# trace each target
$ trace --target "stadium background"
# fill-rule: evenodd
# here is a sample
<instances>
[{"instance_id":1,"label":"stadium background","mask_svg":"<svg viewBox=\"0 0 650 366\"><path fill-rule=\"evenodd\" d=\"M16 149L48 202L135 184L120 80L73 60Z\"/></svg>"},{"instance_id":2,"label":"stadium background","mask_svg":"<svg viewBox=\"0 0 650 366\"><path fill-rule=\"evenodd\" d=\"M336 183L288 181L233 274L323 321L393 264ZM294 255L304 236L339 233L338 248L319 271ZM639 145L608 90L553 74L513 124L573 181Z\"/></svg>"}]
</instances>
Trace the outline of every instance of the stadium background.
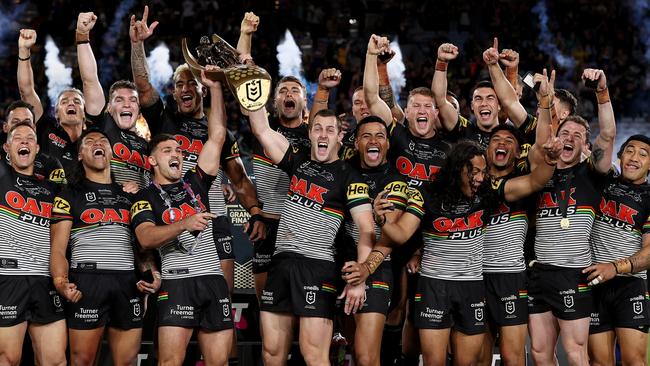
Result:
<instances>
[{"instance_id":1,"label":"stadium background","mask_svg":"<svg viewBox=\"0 0 650 366\"><path fill-rule=\"evenodd\" d=\"M488 77L481 53L491 45L492 37L498 36L500 48L512 48L520 53L520 74L545 67L558 69L558 86L569 89L580 99L579 113L594 124L596 107L594 95L578 82L581 71L587 67L603 68L606 74L617 120L617 146L632 133L650 134L650 0L596 1L515 1L511 0L459 1L334 0L318 2L294 0L243 1L229 0L74 1L70 0L35 1L2 0L0 8L0 117L4 122L4 109L12 101L19 98L16 82L17 40L19 28L32 28L38 31L38 41L32 52L36 89L45 105L50 106L50 97L64 84L81 85L76 60L74 37L77 14L82 11L93 11L100 17L91 34L91 41L99 66L100 78L105 89L115 80L132 77L129 62L128 17L134 13L139 17L145 4L150 6L150 20L161 21L153 36L144 44L148 52L152 52L152 75L169 81L169 71L181 62L180 39L184 35L196 41L201 35L216 33L234 45L237 41L241 19L245 11L254 11L262 20L253 38L253 56L257 64L266 68L276 81L280 70L277 47L286 37L286 30L291 31L295 46L288 42L283 49L301 51L301 57L287 53L284 66L313 86L321 69L327 67L338 67L343 73L342 82L330 99L332 108L341 113L351 111L351 92L361 84L364 58L369 35L373 33L384 35L398 42L404 65L403 79L392 77L393 85L398 84L400 104L404 105L409 89L429 85L433 76L436 51L440 43L450 41L460 47L460 57L449 65L449 89L459 96L462 114L470 117L469 100L472 85ZM233 302L244 319L239 326L240 346L257 341L256 322L249 271L250 245L239 231L235 245L238 264L237 294ZM249 151L251 135L249 127L243 123L234 100L230 97L228 128L237 134L244 153ZM237 205L231 205L228 211L236 226L240 226L245 216ZM524 105L534 109L535 101L531 91L525 90ZM162 94L170 95L170 83L159 82L158 87ZM251 349L242 349L244 358Z\"/></svg>"}]
</instances>

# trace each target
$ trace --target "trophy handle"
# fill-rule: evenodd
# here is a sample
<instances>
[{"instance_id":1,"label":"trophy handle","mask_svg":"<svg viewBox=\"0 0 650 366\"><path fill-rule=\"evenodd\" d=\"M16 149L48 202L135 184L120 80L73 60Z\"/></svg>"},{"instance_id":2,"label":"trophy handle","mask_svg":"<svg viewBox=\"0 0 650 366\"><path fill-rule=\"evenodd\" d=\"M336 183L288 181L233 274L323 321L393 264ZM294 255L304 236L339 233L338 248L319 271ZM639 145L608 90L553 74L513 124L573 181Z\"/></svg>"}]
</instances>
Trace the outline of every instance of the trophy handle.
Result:
<instances>
[{"instance_id":1,"label":"trophy handle","mask_svg":"<svg viewBox=\"0 0 650 366\"><path fill-rule=\"evenodd\" d=\"M205 71L207 77L212 80L224 82L227 80L222 70L213 71L209 71L205 70L205 67L201 65L191 53L188 47L186 38L182 38L181 43L181 47L184 58L190 69L193 75L200 81L201 79L201 71Z\"/></svg>"}]
</instances>

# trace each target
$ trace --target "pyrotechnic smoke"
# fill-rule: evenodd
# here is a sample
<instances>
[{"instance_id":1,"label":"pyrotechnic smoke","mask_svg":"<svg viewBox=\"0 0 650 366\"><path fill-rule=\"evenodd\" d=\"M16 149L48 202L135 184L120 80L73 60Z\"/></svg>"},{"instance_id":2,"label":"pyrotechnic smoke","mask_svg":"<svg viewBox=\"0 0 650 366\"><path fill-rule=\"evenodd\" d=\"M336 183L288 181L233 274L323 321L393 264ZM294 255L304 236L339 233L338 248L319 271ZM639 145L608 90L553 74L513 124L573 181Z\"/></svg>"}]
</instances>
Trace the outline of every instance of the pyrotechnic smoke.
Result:
<instances>
[{"instance_id":1,"label":"pyrotechnic smoke","mask_svg":"<svg viewBox=\"0 0 650 366\"><path fill-rule=\"evenodd\" d=\"M103 43L101 49L102 58L99 62L98 72L102 85L112 82L112 67L121 63L121 60L117 59L115 52L118 42L127 42L120 35L123 25L129 23L128 14L129 10L135 5L135 0L123 0L117 7L112 21L105 33L103 37Z\"/></svg>"},{"instance_id":2,"label":"pyrotechnic smoke","mask_svg":"<svg viewBox=\"0 0 650 366\"><path fill-rule=\"evenodd\" d=\"M7 55L8 49L10 42L8 38L14 36L17 40L19 25L17 21L21 16L28 4L28 2L24 2L19 4L9 11L5 11L5 9L0 8L0 55Z\"/></svg>"},{"instance_id":3,"label":"pyrotechnic smoke","mask_svg":"<svg viewBox=\"0 0 650 366\"><path fill-rule=\"evenodd\" d=\"M156 48L152 50L147 58L150 76L150 82L162 97L165 95L165 86L169 83L173 73L173 69L169 62L169 50L164 42L159 44Z\"/></svg>"},{"instance_id":4,"label":"pyrotechnic smoke","mask_svg":"<svg viewBox=\"0 0 650 366\"><path fill-rule=\"evenodd\" d=\"M45 46L46 54L44 62L45 64L45 73L48 80L48 95L51 105L55 104L58 96L62 90L71 87L72 83L71 68L64 65L59 58L59 49L49 34L46 38L46 42Z\"/></svg>"},{"instance_id":5,"label":"pyrotechnic smoke","mask_svg":"<svg viewBox=\"0 0 650 366\"><path fill-rule=\"evenodd\" d=\"M557 64L568 71L572 70L575 66L575 60L569 56L563 55L560 50L554 42L553 37L548 26L548 14L546 0L540 0L532 9L533 13L537 14L539 22L540 31L538 36L537 47L543 52L552 57ZM568 72L564 75L569 75L572 73Z\"/></svg>"},{"instance_id":6,"label":"pyrotechnic smoke","mask_svg":"<svg viewBox=\"0 0 650 366\"><path fill-rule=\"evenodd\" d=\"M405 66L403 60L401 50L399 44L398 38L397 37L390 43L390 47L395 53L395 54L387 66L387 69L391 86L394 94L397 100L399 101L399 96L402 89L406 84L406 80L404 74L405 70Z\"/></svg>"}]
</instances>

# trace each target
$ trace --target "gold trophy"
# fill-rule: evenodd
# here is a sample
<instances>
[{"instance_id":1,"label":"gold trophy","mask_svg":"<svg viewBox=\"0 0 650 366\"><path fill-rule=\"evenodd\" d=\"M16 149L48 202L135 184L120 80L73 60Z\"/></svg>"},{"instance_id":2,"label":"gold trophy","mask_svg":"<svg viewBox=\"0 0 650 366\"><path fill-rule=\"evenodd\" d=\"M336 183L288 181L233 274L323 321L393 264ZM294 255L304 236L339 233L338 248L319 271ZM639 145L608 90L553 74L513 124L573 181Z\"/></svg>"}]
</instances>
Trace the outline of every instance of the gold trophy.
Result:
<instances>
[{"instance_id":1,"label":"gold trophy","mask_svg":"<svg viewBox=\"0 0 650 366\"><path fill-rule=\"evenodd\" d=\"M228 85L231 91L243 108L250 111L256 111L265 105L270 95L271 89L271 78L266 70L256 65L250 60L244 64L240 63L238 52L227 42L214 33L211 37L204 36L200 38L200 43L196 50L198 58L194 57L188 48L187 40L182 38L182 50L185 60L194 76L200 80L202 70L206 75L211 80L219 81ZM220 70L208 71L204 69L207 64L219 66Z\"/></svg>"}]
</instances>

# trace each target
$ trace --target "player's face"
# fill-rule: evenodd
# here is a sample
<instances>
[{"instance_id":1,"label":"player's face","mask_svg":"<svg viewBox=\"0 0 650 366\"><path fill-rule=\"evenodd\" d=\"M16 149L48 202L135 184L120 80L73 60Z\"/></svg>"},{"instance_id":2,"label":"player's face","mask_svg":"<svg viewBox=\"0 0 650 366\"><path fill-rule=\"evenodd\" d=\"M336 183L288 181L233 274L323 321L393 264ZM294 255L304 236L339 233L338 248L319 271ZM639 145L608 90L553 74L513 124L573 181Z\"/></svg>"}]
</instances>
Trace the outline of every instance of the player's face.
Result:
<instances>
[{"instance_id":1,"label":"player's face","mask_svg":"<svg viewBox=\"0 0 650 366\"><path fill-rule=\"evenodd\" d=\"M500 109L500 106L494 89L487 87L476 88L473 94L472 99L471 106L477 122L479 126L486 130L489 130L498 124L498 113Z\"/></svg>"},{"instance_id":2,"label":"player's face","mask_svg":"<svg viewBox=\"0 0 650 366\"><path fill-rule=\"evenodd\" d=\"M461 190L466 197L474 197L487 176L487 166L485 158L483 155L477 155L470 160L471 168L465 167L461 170L462 177L461 178L462 185Z\"/></svg>"},{"instance_id":3,"label":"player's face","mask_svg":"<svg viewBox=\"0 0 650 366\"><path fill-rule=\"evenodd\" d=\"M166 180L170 182L175 182L181 179L182 175L182 171L183 155L180 146L176 140L168 140L159 144L152 153L151 162L156 175L161 175Z\"/></svg>"},{"instance_id":4,"label":"player's face","mask_svg":"<svg viewBox=\"0 0 650 366\"><path fill-rule=\"evenodd\" d=\"M580 161L581 155L586 148L586 138L587 132L585 126L570 120L563 123L559 129L558 136L563 145L563 148L559 159L566 165L570 166Z\"/></svg>"},{"instance_id":5,"label":"player's face","mask_svg":"<svg viewBox=\"0 0 650 366\"><path fill-rule=\"evenodd\" d=\"M202 111L202 106L204 93L203 88L199 82L189 70L182 71L175 80L173 96L176 102L179 114L186 115L199 118Z\"/></svg>"},{"instance_id":6,"label":"player's face","mask_svg":"<svg viewBox=\"0 0 650 366\"><path fill-rule=\"evenodd\" d=\"M621 155L620 164L622 175L625 180L635 184L641 184L646 182L648 174L650 170L650 145L647 144L640 141L633 140L627 143Z\"/></svg>"},{"instance_id":7,"label":"player's face","mask_svg":"<svg viewBox=\"0 0 650 366\"><path fill-rule=\"evenodd\" d=\"M352 114L356 121L359 121L364 118L370 115L370 112L367 105L362 89L353 93L352 100Z\"/></svg>"},{"instance_id":8,"label":"player's face","mask_svg":"<svg viewBox=\"0 0 650 366\"><path fill-rule=\"evenodd\" d=\"M512 166L516 158L519 154L519 147L516 139L511 132L505 130L501 130L496 132L492 135L488 146L487 153L488 160L490 165L498 169L506 169Z\"/></svg>"},{"instance_id":9,"label":"player's face","mask_svg":"<svg viewBox=\"0 0 650 366\"><path fill-rule=\"evenodd\" d=\"M137 91L129 88L120 88L115 90L111 96L110 103L108 107L108 111L115 121L120 129L125 130L130 130L134 128L140 112L139 109L139 100Z\"/></svg>"},{"instance_id":10,"label":"player's face","mask_svg":"<svg viewBox=\"0 0 650 366\"><path fill-rule=\"evenodd\" d=\"M35 131L30 126L20 126L13 131L5 146L5 150L9 156L11 164L16 170L20 171L28 168L33 165L35 157L38 152L38 145Z\"/></svg>"},{"instance_id":11,"label":"player's face","mask_svg":"<svg viewBox=\"0 0 650 366\"><path fill-rule=\"evenodd\" d=\"M414 136L422 138L429 138L434 136L436 125L438 118L438 110L435 105L433 98L425 95L416 94L409 98L405 112L406 118L408 122L408 128Z\"/></svg>"},{"instance_id":12,"label":"player's face","mask_svg":"<svg viewBox=\"0 0 650 366\"><path fill-rule=\"evenodd\" d=\"M100 133L92 132L85 136L81 143L79 154L79 158L82 162L85 169L91 169L97 171L102 171L110 167L110 161L112 154L110 142L107 137Z\"/></svg>"},{"instance_id":13,"label":"player's face","mask_svg":"<svg viewBox=\"0 0 650 366\"><path fill-rule=\"evenodd\" d=\"M311 143L311 155L312 159L322 163L328 163L337 159L337 155L343 136L337 125L336 118L334 117L328 117L316 116L312 122L309 132L309 136Z\"/></svg>"},{"instance_id":14,"label":"player's face","mask_svg":"<svg viewBox=\"0 0 650 366\"><path fill-rule=\"evenodd\" d=\"M369 168L376 167L386 162L386 157L389 147L389 142L387 136L386 127L382 123L374 122L372 123L367 123L360 126L355 140L355 144L361 158L361 166L364 168Z\"/></svg>"},{"instance_id":15,"label":"player's face","mask_svg":"<svg viewBox=\"0 0 650 366\"><path fill-rule=\"evenodd\" d=\"M56 104L55 116L58 122L63 125L71 125L83 123L85 119L84 112L84 100L82 96L75 92L71 91L65 91L59 96L57 106Z\"/></svg>"},{"instance_id":16,"label":"player's face","mask_svg":"<svg viewBox=\"0 0 650 366\"><path fill-rule=\"evenodd\" d=\"M285 120L290 120L298 118L302 115L306 102L305 98L306 98L303 88L298 83L291 81L285 81L278 86L275 98L275 107L280 117Z\"/></svg>"},{"instance_id":17,"label":"player's face","mask_svg":"<svg viewBox=\"0 0 650 366\"><path fill-rule=\"evenodd\" d=\"M4 132L7 133L10 131L12 127L19 123L24 122L28 123L34 126L34 116L28 108L20 107L14 109L10 111L7 117L7 122L3 126Z\"/></svg>"}]
</instances>

